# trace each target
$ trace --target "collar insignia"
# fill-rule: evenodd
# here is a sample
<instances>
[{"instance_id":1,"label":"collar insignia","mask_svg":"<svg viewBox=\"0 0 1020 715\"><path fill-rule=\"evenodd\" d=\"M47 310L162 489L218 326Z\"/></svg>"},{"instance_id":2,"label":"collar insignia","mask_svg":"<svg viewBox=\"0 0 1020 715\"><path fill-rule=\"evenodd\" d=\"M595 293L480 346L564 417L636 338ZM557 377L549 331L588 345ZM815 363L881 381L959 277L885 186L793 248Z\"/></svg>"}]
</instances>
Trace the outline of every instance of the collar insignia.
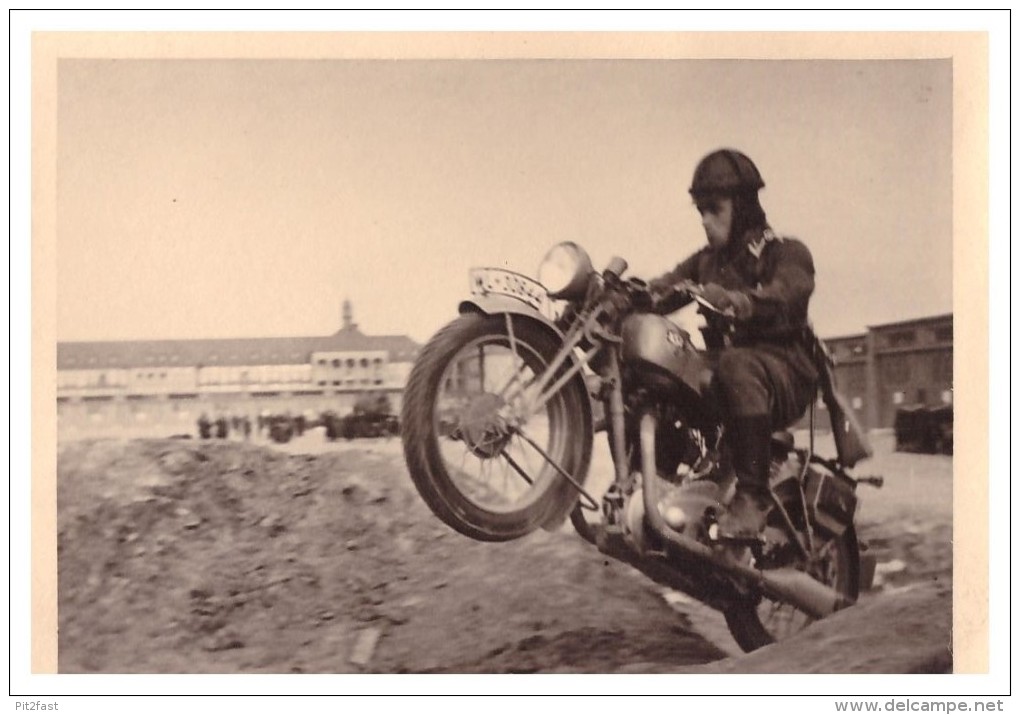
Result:
<instances>
[{"instance_id":1,"label":"collar insignia","mask_svg":"<svg viewBox=\"0 0 1020 715\"><path fill-rule=\"evenodd\" d=\"M762 233L760 238L757 242L753 241L748 243L748 250L757 260L760 256L765 246L770 242L774 240L781 240L772 230L771 228L765 228Z\"/></svg>"}]
</instances>

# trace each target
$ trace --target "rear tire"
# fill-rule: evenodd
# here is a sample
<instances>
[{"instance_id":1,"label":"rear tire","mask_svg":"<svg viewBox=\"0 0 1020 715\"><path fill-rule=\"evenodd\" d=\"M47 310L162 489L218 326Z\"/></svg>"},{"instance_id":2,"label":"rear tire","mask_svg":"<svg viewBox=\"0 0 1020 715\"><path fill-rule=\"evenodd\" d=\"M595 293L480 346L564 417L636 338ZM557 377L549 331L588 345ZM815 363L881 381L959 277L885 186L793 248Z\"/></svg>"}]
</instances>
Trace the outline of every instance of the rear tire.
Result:
<instances>
[{"instance_id":1,"label":"rear tire","mask_svg":"<svg viewBox=\"0 0 1020 715\"><path fill-rule=\"evenodd\" d=\"M505 376L497 372L530 374L532 379L544 372L562 345L554 331L535 319L517 315L510 316L513 338L508 334L507 315L466 314L458 318L437 333L422 350L408 380L400 422L405 459L415 487L433 512L456 531L480 541L504 541L519 538L564 517L577 500L578 492L517 432L500 424L500 409L511 405L513 399L504 399L498 384ZM581 484L587 475L592 449L592 419L585 384L579 375L560 389L537 415L521 428L526 432L532 428L545 431L545 439L535 439L549 456ZM500 478L506 491L500 491Z\"/></svg>"},{"instance_id":2,"label":"rear tire","mask_svg":"<svg viewBox=\"0 0 1020 715\"><path fill-rule=\"evenodd\" d=\"M733 605L724 612L725 619L731 633L742 650L749 652L778 641L782 641L806 627L815 620L789 604L774 602L764 598L757 602L743 602ZM857 565L859 561L858 545L852 525L839 537L831 539L826 543L829 553L822 562L823 578L817 579L838 591L850 602L855 602L859 594L859 575ZM815 538L822 538L816 531Z\"/></svg>"}]
</instances>

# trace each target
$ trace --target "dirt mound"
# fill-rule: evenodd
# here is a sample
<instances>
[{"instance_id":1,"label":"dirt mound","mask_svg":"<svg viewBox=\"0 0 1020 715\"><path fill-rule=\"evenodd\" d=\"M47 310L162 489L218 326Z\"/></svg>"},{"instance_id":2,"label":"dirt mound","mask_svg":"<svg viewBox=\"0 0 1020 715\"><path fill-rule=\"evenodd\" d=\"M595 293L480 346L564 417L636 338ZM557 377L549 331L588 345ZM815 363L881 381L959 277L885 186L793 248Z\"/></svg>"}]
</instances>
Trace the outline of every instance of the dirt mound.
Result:
<instances>
[{"instance_id":1,"label":"dirt mound","mask_svg":"<svg viewBox=\"0 0 1020 715\"><path fill-rule=\"evenodd\" d=\"M942 614L949 583L863 604L810 628L795 641L736 658L704 637L697 611L670 606L657 587L625 565L610 561L570 533L540 533L510 544L480 544L456 534L432 516L412 488L397 450L368 448L295 455L241 443L142 440L81 442L62 445L58 458L59 671L67 673L414 672L819 672L944 672L950 661L934 652L948 643L948 620L928 613L926 629L910 631L908 615L929 605ZM894 658L883 645L872 656L845 641L865 637L859 619L877 636L890 618L904 626L904 645ZM836 644L838 656L817 657L806 644Z\"/></svg>"}]
</instances>

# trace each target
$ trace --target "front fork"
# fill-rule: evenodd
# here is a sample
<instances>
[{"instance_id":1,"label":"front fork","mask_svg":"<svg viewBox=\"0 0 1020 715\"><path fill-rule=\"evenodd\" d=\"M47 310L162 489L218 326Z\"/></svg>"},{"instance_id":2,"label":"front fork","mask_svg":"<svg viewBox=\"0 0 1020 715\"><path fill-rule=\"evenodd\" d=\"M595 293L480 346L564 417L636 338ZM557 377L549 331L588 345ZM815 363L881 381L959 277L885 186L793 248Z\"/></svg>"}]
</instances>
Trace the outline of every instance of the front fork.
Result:
<instances>
[{"instance_id":1,"label":"front fork","mask_svg":"<svg viewBox=\"0 0 1020 715\"><path fill-rule=\"evenodd\" d=\"M608 350L607 369L609 384L608 410L607 419L610 426L609 434L611 453L613 458L616 484L623 485L631 475L626 442L626 419L618 351L614 349Z\"/></svg>"}]
</instances>

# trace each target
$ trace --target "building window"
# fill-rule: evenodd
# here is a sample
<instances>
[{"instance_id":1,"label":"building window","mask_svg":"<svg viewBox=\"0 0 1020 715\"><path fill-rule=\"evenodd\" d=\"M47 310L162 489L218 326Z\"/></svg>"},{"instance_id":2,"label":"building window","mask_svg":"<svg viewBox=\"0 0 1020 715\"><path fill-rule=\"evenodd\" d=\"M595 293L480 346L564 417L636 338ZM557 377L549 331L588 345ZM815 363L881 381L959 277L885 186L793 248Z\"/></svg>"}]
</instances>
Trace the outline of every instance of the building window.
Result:
<instances>
[{"instance_id":1,"label":"building window","mask_svg":"<svg viewBox=\"0 0 1020 715\"><path fill-rule=\"evenodd\" d=\"M904 330L896 332L889 333L887 337L887 342L890 347L902 347L913 344L917 338L914 330Z\"/></svg>"},{"instance_id":2,"label":"building window","mask_svg":"<svg viewBox=\"0 0 1020 715\"><path fill-rule=\"evenodd\" d=\"M332 364L334 368L339 368L341 365L341 360L339 359L333 359Z\"/></svg>"}]
</instances>

